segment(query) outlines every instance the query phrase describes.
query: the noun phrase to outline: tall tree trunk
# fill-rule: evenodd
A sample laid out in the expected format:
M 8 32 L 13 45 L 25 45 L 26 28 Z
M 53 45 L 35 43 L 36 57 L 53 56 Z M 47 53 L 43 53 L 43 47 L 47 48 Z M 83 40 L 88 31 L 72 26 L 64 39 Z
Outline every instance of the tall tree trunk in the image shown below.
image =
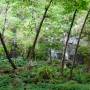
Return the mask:
M 90 12 L 90 10 L 89 10 L 85 18 L 84 22 L 82 26 L 81 31 L 79 35 L 78 41 L 76 46 L 75 53 L 73 60 L 73 62 L 70 72 L 70 79 L 72 79 L 72 76 L 75 63 L 76 59 L 76 57 L 79 45 L 82 33 L 83 33 L 84 27 L 88 17 Z
M 5 27 L 7 19 L 8 6 L 8 2 L 7 1 L 7 5 L 5 13 L 4 25 L 3 26 L 2 33 L 0 33 L 0 40 L 5 52 L 7 58 L 13 69 L 17 69 L 16 65 L 15 65 L 11 59 L 6 46 L 4 41 L 4 37 Z
M 48 5 L 45 9 L 45 11 L 42 18 L 40 23 L 38 27 L 36 29 L 37 33 L 36 34 L 35 40 L 34 40 L 32 48 L 30 50 L 30 46 L 29 48 L 27 56 L 27 60 L 28 58 L 32 59 L 34 57 L 35 53 L 35 47 L 40 33 L 42 25 L 46 16 L 48 10 L 51 4 L 52 0 L 50 0 L 49 4 Z
M 73 15 L 73 18 L 71 24 L 70 29 L 68 33 L 67 39 L 64 50 L 62 60 L 62 66 L 61 73 L 63 77 L 64 65 L 65 59 L 65 55 L 68 44 L 69 38 L 70 38 L 71 30 L 72 29 L 75 18 L 77 10 L 78 9 L 76 9 Z
M 9 62 L 13 68 L 14 69 L 16 69 L 16 67 L 14 63 L 12 61 L 9 54 L 4 41 L 3 38 L 2 34 L 0 32 L 0 37 L 1 43 L 3 47 L 6 54 L 6 56 Z

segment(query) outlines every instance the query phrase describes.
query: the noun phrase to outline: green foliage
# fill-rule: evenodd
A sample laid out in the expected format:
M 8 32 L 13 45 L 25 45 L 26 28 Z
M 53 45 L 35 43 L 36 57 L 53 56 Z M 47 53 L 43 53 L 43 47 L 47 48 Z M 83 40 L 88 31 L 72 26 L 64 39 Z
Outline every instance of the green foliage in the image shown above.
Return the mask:
M 86 73 L 76 73 L 75 77 L 74 78 L 78 83 L 82 83 L 87 84 L 85 83 L 90 83 L 90 74 Z
M 0 69 L 3 70 L 1 69 L 7 70 L 11 69 L 11 67 L 9 63 L 8 64 L 8 59 L 5 59 L 5 56 L 3 59 L 3 56 L 1 60 L 0 58 Z
M 63 38 L 63 33 L 68 31 L 70 27 L 70 25 L 72 18 L 72 11 L 73 13 L 76 8 L 81 12 L 78 13 L 78 17 L 76 17 L 76 21 L 80 18 L 84 16 L 82 13 L 83 11 L 84 15 L 90 4 L 90 0 L 53 0 L 49 10 L 42 26 L 40 36 L 38 40 L 37 46 L 35 48 L 36 59 L 38 63 L 39 64 L 31 69 L 33 70 L 30 71 L 26 69 L 22 69 L 19 72 L 17 68 L 17 75 L 15 76 L 14 77 L 11 72 L 7 72 L 7 74 L 3 72 L 1 71 L 7 71 L 11 70 L 11 67 L 8 61 L 5 57 L 5 53 L 1 45 L 0 46 L 0 90 L 23 90 L 24 88 L 24 84 L 26 83 L 27 90 L 90 90 L 90 74 L 83 71 L 85 71 L 85 67 L 84 66 L 75 68 L 75 72 L 73 74 L 73 79 L 74 80 L 70 81 L 68 79 L 70 72 L 68 68 L 64 69 L 64 77 L 60 76 L 60 63 L 57 61 L 52 62 L 52 64 L 47 64 L 48 53 L 48 49 L 51 48 L 57 50 L 62 50 L 63 48 L 63 44 L 59 41 Z M 40 22 L 44 12 L 45 8 L 50 0 L 0 0 L 0 28 L 1 33 L 4 26 L 5 12 L 7 4 L 8 4 L 9 8 L 7 14 L 5 26 L 4 40 L 7 47 L 9 51 L 10 52 L 13 47 L 12 42 L 16 40 L 17 46 L 16 51 L 19 52 L 19 56 L 26 56 L 28 47 L 30 46 L 32 47 L 33 42 L 35 38 L 36 32 L 35 30 Z M 80 46 L 79 51 L 84 57 L 85 62 L 87 63 L 88 67 L 90 67 L 90 47 L 81 47 Z M 22 67 L 26 67 L 28 61 L 20 57 L 16 58 L 12 58 L 12 59 L 16 65 L 17 66 L 21 68 Z M 88 29 L 88 36 L 84 36 L 88 38 L 88 43 L 90 38 L 89 31 L 89 27 L 85 27 Z M 13 29 L 16 29 L 16 32 L 13 32 Z M 80 25 L 82 22 L 81 20 Z M 6 75 L 9 74 L 11 74 L 11 75 Z
M 83 46 L 79 48 L 79 51 L 84 57 L 85 64 L 89 67 L 90 67 L 90 46 Z
M 45 84 L 31 85 L 32 86 L 28 85 L 28 88 L 30 88 L 30 90 L 90 90 L 90 86 L 88 84 L 84 85 L 78 84 L 76 82 L 70 81 L 68 83 L 62 84 L 49 84 L 45 83 Z
M 34 50 L 36 51 L 36 59 L 39 60 L 47 60 L 48 54 L 48 46 L 47 48 L 46 43 L 42 43 L 38 44 L 38 49 Z
M 76 8 L 82 10 L 87 9 L 90 2 L 87 0 L 63 0 L 62 2 L 64 7 L 66 11 L 66 12 L 70 12 L 76 9 Z
M 47 66 L 40 68 L 38 73 L 40 78 L 46 80 L 51 79 L 53 77 L 53 73 L 52 68 L 51 68 Z
M 52 63 L 54 64 L 47 66 L 49 65 L 45 65 L 45 66 L 42 64 L 46 62 L 44 61 L 45 62 L 38 62 L 41 63 L 41 64 L 35 67 L 33 67 L 31 71 L 28 70 L 23 68 L 22 70 L 18 70 L 17 72 L 17 76 L 16 76 L 12 73 L 8 75 L 1 75 L 0 78 L 0 88 L 1 90 L 5 90 L 7 88 L 8 90 L 12 90 L 14 88 L 16 90 L 22 90 L 24 87 L 24 83 L 22 82 L 26 82 L 27 83 L 26 87 L 31 90 L 50 90 L 48 89 L 55 90 L 74 90 L 72 89 L 77 90 L 90 90 L 89 83 L 90 85 L 90 74 L 83 71 L 81 70 L 84 70 L 84 66 L 75 68 L 75 69 L 73 80 L 69 81 L 68 79 L 69 73 L 69 69 L 65 69 L 64 71 L 65 75 L 65 77 L 60 76 L 60 67 L 58 63 Z M 19 57 L 19 60 L 17 63 L 18 67 L 19 65 L 20 67 L 20 62 L 23 67 L 25 64 L 23 58 L 21 61 Z M 4 64 L 4 66 L 8 64 L 4 62 L 3 61 L 2 64 L 0 66 L 2 66 L 3 62 Z M 19 62 L 19 64 L 18 66 L 18 62 Z
M 4 55 L 3 54 L 4 51 L 2 47 L 0 45 L 0 55 Z
M 0 75 L 0 87 L 4 87 L 9 85 L 12 79 L 12 78 L 9 77 L 9 75 L 2 75 L 4 76 Z
M 28 60 L 26 60 L 21 57 L 17 57 L 19 58 L 14 59 L 14 63 L 19 67 L 24 67 L 22 66 L 26 65 L 27 61 Z
M 83 55 L 85 56 L 83 57 L 87 57 L 90 53 L 90 46 L 81 46 L 83 47 L 79 47 L 79 52 Z

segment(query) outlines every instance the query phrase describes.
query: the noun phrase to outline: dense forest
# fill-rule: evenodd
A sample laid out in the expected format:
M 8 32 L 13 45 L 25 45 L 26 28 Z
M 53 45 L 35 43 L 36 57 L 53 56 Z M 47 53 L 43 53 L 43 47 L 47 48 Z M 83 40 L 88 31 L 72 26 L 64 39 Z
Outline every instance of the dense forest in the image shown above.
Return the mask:
M 90 0 L 0 0 L 0 90 L 90 90 Z

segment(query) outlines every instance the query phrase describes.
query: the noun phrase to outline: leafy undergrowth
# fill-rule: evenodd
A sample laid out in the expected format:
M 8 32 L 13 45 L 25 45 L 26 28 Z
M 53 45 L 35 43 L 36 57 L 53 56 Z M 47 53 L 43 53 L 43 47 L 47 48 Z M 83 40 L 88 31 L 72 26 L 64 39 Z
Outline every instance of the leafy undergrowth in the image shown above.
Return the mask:
M 17 79 L 16 82 L 14 79 L 13 83 L 10 83 L 6 85 L 5 84 L 2 86 L 0 86 L 0 90 L 86 90 L 90 90 L 90 85 L 88 84 L 83 85 L 85 84 L 79 84 L 74 82 L 73 84 L 73 81 L 69 81 L 68 83 L 60 84 L 52 84 L 46 83 L 32 84 L 27 84 L 25 87 L 24 85 L 21 81 Z M 26 88 L 27 89 L 25 89 L 25 88 Z
M 37 66 L 33 67 L 31 71 L 27 70 L 27 68 L 25 68 L 26 62 L 25 60 L 19 59 L 19 60 L 15 62 L 18 67 L 19 67 L 16 71 L 16 73 L 14 73 L 10 66 L 7 62 L 6 60 L 0 62 L 0 70 L 5 72 L 2 72 L 0 72 L 0 90 L 90 90 L 90 73 L 86 73 L 84 70 L 84 66 L 78 67 L 74 69 L 73 78 L 73 80 L 69 80 L 69 72 L 70 70 L 68 68 L 64 70 L 64 77 L 60 76 L 60 66 L 58 62 L 55 62 L 51 64 L 45 63 L 43 62 L 45 61 L 38 62 L 39 64 Z M 4 71 L 8 71 L 6 72 Z

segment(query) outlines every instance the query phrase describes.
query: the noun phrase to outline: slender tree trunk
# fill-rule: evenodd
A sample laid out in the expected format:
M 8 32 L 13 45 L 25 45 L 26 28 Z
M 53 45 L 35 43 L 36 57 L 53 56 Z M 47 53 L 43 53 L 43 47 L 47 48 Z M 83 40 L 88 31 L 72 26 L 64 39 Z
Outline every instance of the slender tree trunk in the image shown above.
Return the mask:
M 11 59 L 6 46 L 3 38 L 4 38 L 5 27 L 7 19 L 8 6 L 8 2 L 7 5 L 5 13 L 4 25 L 3 26 L 2 33 L 0 33 L 0 40 L 5 52 L 7 58 L 13 69 L 17 69 L 16 66 Z
M 75 53 L 73 60 L 73 62 L 70 72 L 70 79 L 72 79 L 72 76 L 75 63 L 76 59 L 76 57 L 79 45 L 82 33 L 83 33 L 84 27 L 88 17 L 90 12 L 90 10 L 89 10 L 85 18 L 84 22 L 82 26 L 81 31 L 79 35 L 78 41 L 76 46 Z
M 36 20 L 36 16 L 34 15 L 36 12 L 33 8 L 31 14 L 32 12 L 32 21 L 36 22 L 35 23 L 34 28 L 35 26 L 35 30 L 37 25 L 35 18 Z
M 18 53 L 16 49 L 17 47 L 17 40 L 16 42 L 17 38 L 17 34 L 16 36 L 17 31 L 16 28 L 13 28 L 12 30 L 14 38 L 13 39 L 12 43 L 11 56 L 12 57 L 16 58 L 17 57 L 17 53 Z
M 50 0 L 49 4 L 48 5 L 45 9 L 45 11 L 42 18 L 40 23 L 38 27 L 36 29 L 37 33 L 36 34 L 35 41 L 34 39 L 33 45 L 31 49 L 29 48 L 27 56 L 27 60 L 28 58 L 32 59 L 35 54 L 35 47 L 40 33 L 42 25 L 46 16 L 48 10 L 51 4 L 52 0 Z M 30 56 L 30 57 L 29 58 L 29 56 Z
M 6 56 L 9 62 L 13 68 L 14 69 L 16 69 L 16 67 L 14 63 L 12 61 L 9 54 L 4 41 L 3 38 L 2 34 L 0 32 L 0 37 L 1 43 L 3 47 L 6 54 Z
M 2 30 L 2 35 L 4 36 L 5 29 L 6 21 L 7 23 L 7 18 L 8 6 L 8 2 L 7 5 L 5 12 L 4 24 Z
M 52 58 L 51 53 L 51 49 L 50 47 L 48 53 L 49 54 L 48 58 L 49 56 L 48 60 L 51 65 L 52 61 Z
M 65 55 L 68 44 L 69 38 L 70 38 L 71 30 L 72 29 L 75 18 L 77 10 L 78 9 L 76 9 L 73 15 L 73 18 L 71 24 L 70 29 L 68 33 L 67 39 L 64 50 L 62 60 L 62 66 L 61 73 L 63 77 L 64 64 L 65 60 Z
M 51 47 L 50 49 L 50 53 L 49 51 L 50 55 L 50 61 L 52 64 L 52 60 L 51 51 Z

